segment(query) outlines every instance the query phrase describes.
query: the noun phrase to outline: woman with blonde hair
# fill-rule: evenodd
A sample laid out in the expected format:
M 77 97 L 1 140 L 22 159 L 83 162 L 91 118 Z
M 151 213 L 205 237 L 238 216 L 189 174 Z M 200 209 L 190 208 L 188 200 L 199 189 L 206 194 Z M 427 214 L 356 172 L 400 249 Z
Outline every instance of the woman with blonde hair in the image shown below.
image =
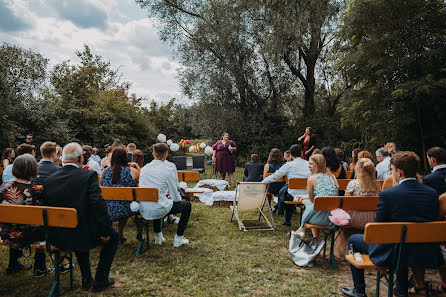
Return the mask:
M 334 175 L 328 172 L 326 165 L 326 160 L 322 154 L 314 154 L 310 157 L 309 164 L 309 168 L 312 174 L 313 175 L 307 179 L 307 187 L 308 197 L 304 196 L 299 196 L 294 199 L 296 201 L 300 201 L 305 204 L 305 210 L 303 214 L 300 227 L 297 231 L 293 231 L 293 234 L 299 237 L 303 238 L 306 227 L 305 224 L 308 223 L 325 226 L 331 229 L 336 226 L 329 220 L 329 211 L 315 211 L 313 205 L 315 197 L 320 196 L 338 196 L 338 184 Z M 319 229 L 311 229 L 314 238 L 319 239 L 320 231 Z
M 378 196 L 382 187 L 376 178 L 375 167 L 371 159 L 367 158 L 359 158 L 355 167 L 356 179 L 351 180 L 348 184 L 345 192 L 345 196 Z M 349 236 L 353 234 L 363 233 L 364 228 L 366 224 L 375 220 L 376 215 L 376 211 L 348 211 L 351 217 L 348 225 L 352 228 L 338 230 L 338 238 L 335 242 L 334 254 L 337 259 L 344 259 L 347 249 L 347 241 Z

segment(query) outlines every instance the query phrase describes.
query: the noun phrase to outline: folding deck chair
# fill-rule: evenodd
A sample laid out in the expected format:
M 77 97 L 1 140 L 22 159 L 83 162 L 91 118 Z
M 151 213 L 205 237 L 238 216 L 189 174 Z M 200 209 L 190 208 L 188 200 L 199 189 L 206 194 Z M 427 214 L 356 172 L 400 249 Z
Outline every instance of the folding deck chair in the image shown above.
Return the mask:
M 230 222 L 232 222 L 234 215 L 238 223 L 240 231 L 247 231 L 248 229 L 265 230 L 275 230 L 275 226 L 272 214 L 269 203 L 267 198 L 267 194 L 268 184 L 255 182 L 238 182 L 236 186 L 236 190 L 235 197 L 233 204 L 231 207 L 232 213 Z M 258 220 L 245 220 L 245 222 L 250 221 L 260 221 L 262 216 L 265 220 L 268 225 L 245 226 L 243 222 L 239 216 L 239 212 L 250 211 L 252 210 L 259 210 L 259 216 Z M 267 218 L 263 212 L 263 208 L 266 202 L 270 217 L 271 223 Z

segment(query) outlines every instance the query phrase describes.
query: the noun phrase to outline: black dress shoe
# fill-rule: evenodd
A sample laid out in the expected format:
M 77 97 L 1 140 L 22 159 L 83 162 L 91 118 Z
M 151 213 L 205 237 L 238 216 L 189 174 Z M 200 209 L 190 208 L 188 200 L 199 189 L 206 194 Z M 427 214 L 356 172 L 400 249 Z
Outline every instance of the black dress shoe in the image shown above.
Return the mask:
M 342 293 L 347 296 L 350 297 L 366 297 L 368 296 L 364 293 L 357 293 L 355 289 L 342 288 Z
M 93 283 L 93 278 L 89 277 L 89 278 L 82 279 L 82 289 L 87 290 L 88 290 L 92 287 Z
M 98 292 L 102 291 L 106 289 L 114 284 L 114 279 L 112 278 L 107 278 L 109 279 L 104 282 L 95 282 L 93 288 L 93 292 Z

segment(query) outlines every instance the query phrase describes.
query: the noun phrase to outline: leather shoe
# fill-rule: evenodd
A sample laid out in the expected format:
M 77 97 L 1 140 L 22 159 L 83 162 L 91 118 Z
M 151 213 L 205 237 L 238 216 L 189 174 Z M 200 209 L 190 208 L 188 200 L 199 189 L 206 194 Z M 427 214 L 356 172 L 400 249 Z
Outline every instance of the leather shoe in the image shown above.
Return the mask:
M 87 277 L 89 278 L 82 279 L 82 289 L 87 290 L 88 290 L 92 287 L 93 283 L 93 278 L 91 277 Z
M 342 288 L 342 293 L 347 296 L 350 297 L 366 297 L 368 296 L 364 293 L 357 293 L 355 289 Z
M 93 286 L 93 292 L 98 292 L 102 291 L 106 289 L 114 284 L 114 279 L 112 278 L 107 278 L 109 279 L 104 282 L 95 282 Z

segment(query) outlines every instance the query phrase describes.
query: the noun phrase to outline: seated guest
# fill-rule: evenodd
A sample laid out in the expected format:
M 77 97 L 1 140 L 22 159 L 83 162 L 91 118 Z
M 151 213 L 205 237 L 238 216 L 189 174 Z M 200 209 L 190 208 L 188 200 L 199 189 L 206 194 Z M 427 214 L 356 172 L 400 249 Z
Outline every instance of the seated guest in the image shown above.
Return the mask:
M 175 165 L 166 160 L 169 152 L 169 146 L 164 143 L 158 143 L 153 146 L 153 152 L 154 160 L 144 166 L 141 170 L 139 184 L 140 187 L 152 187 L 157 188 L 159 197 L 157 202 L 140 202 L 140 212 L 143 218 L 147 220 L 153 220 L 155 235 L 155 244 L 162 245 L 165 240 L 161 231 L 161 218 L 167 215 L 181 213 L 180 222 L 179 220 L 177 232 L 174 239 L 173 246 L 180 247 L 190 242 L 183 236 L 188 223 L 191 210 L 191 203 L 188 201 L 182 201 L 178 188 L 179 187 L 177 171 Z M 171 198 L 167 198 L 169 193 Z
M 346 179 L 347 177 L 346 172 L 347 168 L 343 166 L 341 162 L 338 158 L 335 151 L 332 147 L 324 147 L 322 150 L 322 154 L 324 157 L 326 161 L 326 167 L 328 172 L 334 175 L 336 179 Z M 338 190 L 338 195 L 342 196 L 346 193 L 342 190 Z
M 317 148 L 313 150 L 313 154 L 322 154 L 322 153 L 320 149 Z
M 98 154 L 98 150 L 95 146 L 93 149 L 92 147 L 92 153 L 91 158 L 99 164 L 101 163 L 101 158 Z
M 368 159 L 372 160 L 372 155 L 369 151 L 363 150 L 362 151 L 358 153 L 358 158 L 357 160 L 364 158 L 368 158 Z M 355 179 L 356 177 L 355 168 L 352 172 L 352 174 L 350 178 L 351 179 Z
M 144 155 L 142 151 L 138 149 L 136 149 L 133 153 L 132 158 L 132 162 L 137 163 L 141 169 L 144 165 Z
M 124 149 L 120 148 L 116 148 L 112 153 L 111 162 L 111 166 L 104 169 L 101 181 L 101 186 L 108 187 L 136 187 L 138 182 L 140 169 L 137 163 L 127 163 L 127 155 Z M 112 222 L 119 221 L 118 233 L 120 237 L 121 242 L 123 242 L 127 239 L 124 236 L 124 229 L 128 219 L 133 213 L 130 209 L 130 201 L 118 201 L 112 200 L 106 202 L 109 216 Z
M 243 181 L 246 182 L 261 182 L 263 178 L 262 176 L 264 167 L 264 165 L 259 162 L 258 161 L 258 155 L 256 154 L 252 154 L 251 157 L 251 161 L 245 164 L 244 174 Z
M 5 168 L 9 165 L 12 164 L 15 157 L 15 154 L 14 149 L 10 148 L 6 148 L 3 153 L 2 157 L 2 161 L 1 165 L 4 169 Z
M 61 168 L 54 164 L 56 157 L 56 143 L 47 141 L 42 144 L 40 148 L 40 153 L 41 151 L 42 158 L 38 166 L 38 177 L 33 180 L 33 184 L 38 185 L 42 185 L 44 180 L 49 176 Z
M 344 167 L 346 170 L 348 167 L 347 161 L 346 163 L 344 160 L 345 156 L 343 150 L 342 150 L 339 148 L 334 148 L 336 154 L 341 163 Z
M 82 288 L 89 289 L 92 285 L 95 292 L 101 291 L 114 284 L 114 280 L 108 276 L 117 249 L 119 236 L 112 226 L 108 214 L 106 204 L 102 197 L 96 172 L 82 169 L 83 159 L 83 149 L 78 143 L 69 143 L 63 149 L 64 167 L 47 178 L 44 183 L 43 194 L 45 205 L 60 207 L 76 208 L 78 216 L 78 225 L 76 229 L 55 228 L 49 232 L 49 240 L 53 245 L 62 250 L 75 252 L 82 275 Z M 91 274 L 89 255 L 89 250 L 95 248 L 98 244 L 102 245 L 94 283 Z
M 441 279 L 441 284 L 436 290 L 439 297 L 445 297 L 446 295 L 446 266 L 442 266 L 439 268 L 439 272 Z M 439 217 L 442 221 L 446 220 L 446 193 L 443 193 L 439 198 Z M 444 263 L 446 263 L 446 243 L 441 243 L 440 248 Z
M 283 156 L 280 150 L 276 148 L 273 148 L 270 152 L 267 162 L 264 167 L 263 173 L 263 177 L 264 179 L 269 175 L 275 172 L 283 166 L 285 162 L 283 158 Z M 274 195 L 278 194 L 280 189 L 285 185 L 285 182 L 273 182 L 269 184 L 268 192 Z
M 85 169 L 93 170 L 96 172 L 98 176 L 101 176 L 101 169 L 99 163 L 96 162 L 92 157 L 92 147 L 88 145 L 84 145 L 82 146 L 84 158 L 84 164 L 83 164 Z
M 103 172 L 103 170 L 111 165 L 111 157 L 113 149 L 113 147 L 108 145 L 106 145 L 105 148 L 105 152 L 106 156 L 102 159 L 100 165 L 101 165 L 101 169 Z
M 392 175 L 399 185 L 381 192 L 379 198 L 375 222 L 429 222 L 437 219 L 439 204 L 438 195 L 435 190 L 418 182 L 416 178 L 419 167 L 419 158 L 414 152 L 398 152 L 390 160 Z M 398 293 L 402 296 L 408 296 L 408 266 L 414 270 L 415 286 L 416 294 L 424 293 L 428 296 L 427 289 L 424 284 L 424 268 L 436 268 L 443 264 L 438 244 L 407 244 L 398 273 Z M 369 245 L 364 242 L 364 235 L 356 234 L 349 237 L 348 243 L 352 245 L 354 252 L 359 252 L 363 254 L 369 254 L 372 262 L 378 266 L 391 266 L 394 261 L 395 248 L 399 245 L 385 244 L 379 244 Z M 353 289 L 342 288 L 342 292 L 347 296 L 357 297 L 366 296 L 365 289 L 364 271 L 351 265 L 354 287 Z
M 324 156 L 320 154 L 313 155 L 310 157 L 309 166 L 312 176 L 307 179 L 307 196 L 300 196 L 295 198 L 296 201 L 299 201 L 305 204 L 305 210 L 303 214 L 300 227 L 294 234 L 302 238 L 304 237 L 304 233 L 306 228 L 305 224 L 308 223 L 325 226 L 331 229 L 335 227 L 335 226 L 329 219 L 330 212 L 326 211 L 318 211 L 314 210 L 314 199 L 318 196 L 338 196 L 338 185 L 335 177 L 327 170 L 326 163 Z M 320 239 L 320 229 L 311 229 L 314 238 Z
M 36 153 L 36 146 L 24 143 L 20 145 L 19 145 L 16 150 L 18 156 L 25 154 L 30 154 L 35 157 Z M 12 172 L 13 168 L 13 164 L 14 163 L 10 164 L 5 168 L 3 172 L 2 179 L 3 182 L 11 180 L 15 178 Z
M 384 148 L 380 148 L 375 152 L 377 161 L 378 160 L 379 164 L 376 165 L 377 175 L 377 179 L 380 180 L 385 180 L 387 176 L 391 175 L 390 164 L 390 157 L 391 159 L 389 152 Z
M 294 143 L 289 150 L 291 155 L 290 158 L 290 162 L 287 162 L 271 175 L 265 178 L 262 182 L 265 183 L 272 183 L 284 176 L 288 176 L 288 179 L 293 178 L 308 178 L 311 174 L 311 173 L 308 167 L 308 162 L 300 157 L 302 152 L 300 146 Z M 291 221 L 292 213 L 296 206 L 288 204 L 284 204 L 285 208 L 285 220 L 281 225 L 291 226 Z M 283 201 L 291 201 L 297 196 L 306 194 L 306 190 L 288 189 Z
M 55 165 L 59 166 L 63 166 L 62 157 L 62 146 L 61 148 L 58 144 L 56 147 L 56 158 L 54 162 Z
M 22 154 L 16 158 L 12 172 L 15 177 L 14 179 L 3 183 L 0 188 L 0 203 L 6 204 L 27 205 L 41 205 L 41 188 L 31 184 L 31 179 L 37 177 L 37 163 L 33 155 L 27 154 Z M 31 227 L 25 225 L 11 224 L 1 224 L 1 230 L 0 234 L 3 240 L 9 243 L 10 247 L 10 255 L 9 264 L 6 273 L 11 274 L 23 270 L 31 269 L 32 265 L 22 265 L 18 260 L 23 254 L 22 249 L 28 247 L 33 243 L 46 240 L 41 226 Z M 45 249 L 35 249 L 35 256 L 34 273 L 35 277 L 40 277 L 55 270 L 52 268 L 47 268 L 45 258 Z
M 290 160 L 290 155 L 291 157 L 289 150 L 285 151 L 283 156 L 285 161 L 285 162 L 289 162 Z
M 127 154 L 128 162 L 132 162 L 132 158 L 133 154 L 134 153 L 136 149 L 136 145 L 133 143 L 129 143 L 127 146 L 127 152 L 128 152 Z
M 429 164 L 433 171 L 422 179 L 423 184 L 435 189 L 439 195 L 440 195 L 446 192 L 446 150 L 442 148 L 438 147 L 432 147 L 427 152 L 427 157 Z
M 355 170 L 357 173 L 357 178 L 350 181 L 347 186 L 345 193 L 345 196 L 375 196 L 379 195 L 381 187 L 375 176 L 375 167 L 370 158 L 361 158 L 357 161 Z M 359 233 L 363 233 L 366 223 L 373 222 L 376 216 L 376 211 L 348 211 L 351 217 L 349 224 L 349 228 L 344 228 L 337 232 L 334 252 L 336 259 L 343 260 L 346 254 L 347 248 L 347 240 L 350 235 Z
M 358 159 L 358 153 L 362 151 L 363 149 L 361 148 L 357 148 L 352 151 L 352 162 L 349 166 L 349 171 L 353 171 L 355 169 L 356 163 Z

